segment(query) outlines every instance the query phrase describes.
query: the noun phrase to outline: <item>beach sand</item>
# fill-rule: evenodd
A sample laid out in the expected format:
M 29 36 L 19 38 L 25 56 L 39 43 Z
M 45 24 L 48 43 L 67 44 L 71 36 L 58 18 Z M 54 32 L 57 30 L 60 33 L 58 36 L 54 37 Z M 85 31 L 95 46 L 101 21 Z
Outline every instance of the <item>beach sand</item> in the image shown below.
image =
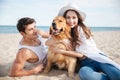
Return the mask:
M 36 75 L 27 76 L 19 77 L 9 77 L 8 74 L 10 68 L 16 56 L 18 45 L 19 42 L 22 37 L 20 34 L 0 34 L 0 80 L 79 80 L 78 75 L 76 74 L 74 79 L 68 78 L 66 74 L 67 74 L 67 71 L 60 70 L 56 70 L 52 69 L 49 73 L 50 74 L 45 75 L 41 73 Z M 105 32 L 94 32 L 94 39 L 99 49 L 106 53 L 108 56 L 116 62 L 120 64 L 120 31 L 107 31 Z M 27 69 L 27 66 L 30 66 L 30 64 L 27 64 L 26 67 Z

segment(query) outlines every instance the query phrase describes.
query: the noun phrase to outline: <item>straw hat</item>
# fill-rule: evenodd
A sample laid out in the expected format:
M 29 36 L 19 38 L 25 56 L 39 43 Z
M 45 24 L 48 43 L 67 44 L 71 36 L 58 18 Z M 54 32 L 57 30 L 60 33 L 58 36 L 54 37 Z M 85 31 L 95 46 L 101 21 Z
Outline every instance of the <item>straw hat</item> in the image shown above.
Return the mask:
M 81 16 L 84 21 L 86 17 L 86 14 L 84 12 L 80 11 L 78 7 L 74 4 L 72 3 L 70 3 L 60 9 L 59 14 L 58 12 L 58 16 L 63 16 L 63 15 L 66 11 L 70 9 L 70 10 L 74 10 L 78 12 Z

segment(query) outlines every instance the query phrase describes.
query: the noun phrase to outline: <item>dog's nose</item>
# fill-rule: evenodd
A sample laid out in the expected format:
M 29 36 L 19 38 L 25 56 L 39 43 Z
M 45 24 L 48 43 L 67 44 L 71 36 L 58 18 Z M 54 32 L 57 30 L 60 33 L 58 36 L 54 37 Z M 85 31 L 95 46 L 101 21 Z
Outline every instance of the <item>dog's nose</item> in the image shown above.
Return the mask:
M 56 30 L 56 23 L 53 22 L 52 25 L 54 30 L 55 28 Z

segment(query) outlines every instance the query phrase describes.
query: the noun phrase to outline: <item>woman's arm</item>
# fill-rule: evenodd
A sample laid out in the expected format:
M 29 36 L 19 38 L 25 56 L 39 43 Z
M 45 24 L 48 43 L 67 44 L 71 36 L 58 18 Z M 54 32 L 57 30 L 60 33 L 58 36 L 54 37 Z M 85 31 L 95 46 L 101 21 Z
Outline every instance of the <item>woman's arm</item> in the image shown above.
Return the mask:
M 69 56 L 81 58 L 85 56 L 84 55 L 80 53 L 73 51 L 68 51 L 58 48 L 56 48 L 54 44 L 56 44 L 58 42 L 52 38 L 49 38 L 45 43 L 45 45 L 50 46 L 50 49 L 54 52 L 60 54 L 68 55 Z
M 73 51 L 68 51 L 57 48 L 53 47 L 51 47 L 52 51 L 56 53 L 62 54 L 74 57 L 83 58 L 85 56 L 81 53 L 80 53 Z

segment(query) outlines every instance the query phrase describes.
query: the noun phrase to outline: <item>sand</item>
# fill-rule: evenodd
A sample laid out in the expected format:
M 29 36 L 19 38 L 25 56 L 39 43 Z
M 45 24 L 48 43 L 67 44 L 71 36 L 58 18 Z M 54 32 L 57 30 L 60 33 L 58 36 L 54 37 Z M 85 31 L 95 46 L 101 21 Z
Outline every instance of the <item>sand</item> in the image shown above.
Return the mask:
M 77 74 L 75 74 L 75 78 L 74 79 L 68 78 L 66 74 L 67 74 L 67 71 L 60 70 L 56 70 L 52 69 L 49 74 L 45 75 L 41 73 L 40 73 L 36 75 L 27 76 L 19 77 L 9 77 L 8 74 L 10 68 L 16 56 L 18 44 L 20 40 L 23 37 L 19 34 L 0 34 L 0 80 L 79 80 L 79 78 Z M 103 32 L 99 31 L 101 32 L 94 32 L 94 39 L 99 49 L 106 53 L 108 56 L 116 62 L 120 64 L 120 31 L 109 31 Z M 30 66 L 30 64 L 27 64 L 27 66 Z

